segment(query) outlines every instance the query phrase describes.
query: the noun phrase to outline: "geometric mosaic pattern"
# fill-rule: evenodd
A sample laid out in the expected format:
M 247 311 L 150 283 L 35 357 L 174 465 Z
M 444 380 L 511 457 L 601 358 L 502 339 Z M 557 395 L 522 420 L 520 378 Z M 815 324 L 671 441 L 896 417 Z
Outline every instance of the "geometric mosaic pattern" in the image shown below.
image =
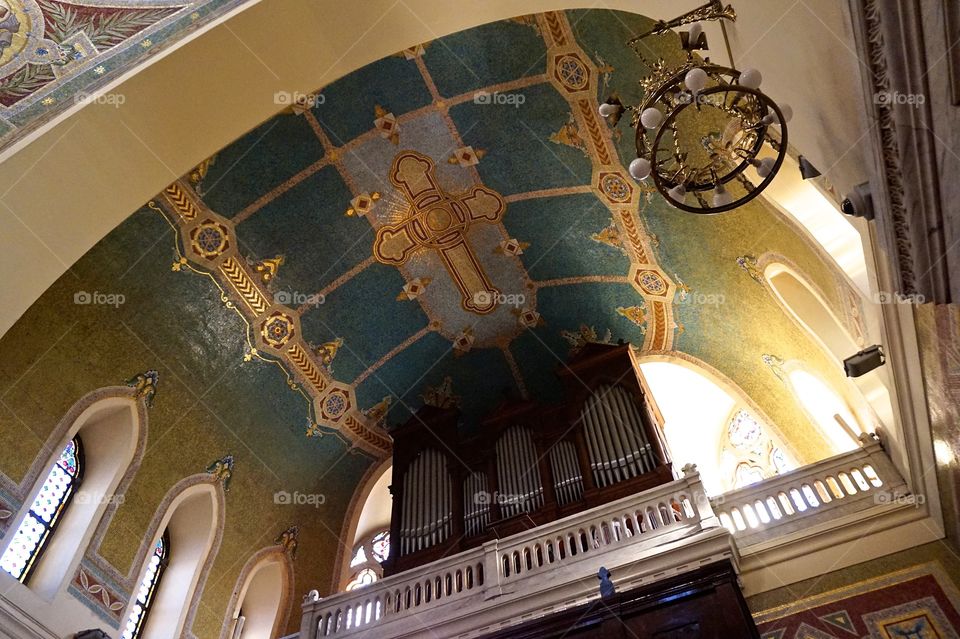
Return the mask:
M 161 49 L 240 4 L 241 0 L 11 0 L 0 0 L 0 148 L 5 147 L 81 101 L 84 96 L 95 92 Z M 121 100 L 118 94 L 108 95 L 101 100 Z
M 389 395 L 402 396 L 408 389 L 387 381 L 403 360 L 411 381 L 432 370 L 435 361 L 409 362 L 423 348 L 444 348 L 459 358 L 488 351 L 496 364 L 475 364 L 490 384 L 500 369 L 507 378 L 497 383 L 530 397 L 530 382 L 552 378 L 552 369 L 568 355 L 563 347 L 528 355 L 515 349 L 545 346 L 545 333 L 557 336 L 579 328 L 548 313 L 540 300 L 558 289 L 588 285 L 630 302 L 621 306 L 609 303 L 604 312 L 616 319 L 616 308 L 630 307 L 632 325 L 617 319 L 631 341 L 646 350 L 670 350 L 675 337 L 673 300 L 678 289 L 668 274 L 658 266 L 652 242 L 642 229 L 637 212 L 650 195 L 627 175 L 610 128 L 596 113 L 607 67 L 595 62 L 578 43 L 565 12 L 519 18 L 542 50 L 544 72 L 493 84 L 441 92 L 443 70 L 425 64 L 422 47 L 403 53 L 402 72 L 424 89 L 424 106 L 398 114 L 377 103 L 366 126 L 340 136 L 322 106 L 296 105 L 282 118 L 304 121 L 320 156 L 289 180 L 238 212 L 224 209 L 215 179 L 202 176 L 220 171 L 215 159 L 168 187 L 154 203 L 178 229 L 182 254 L 174 269 L 208 273 L 249 323 L 253 356 L 276 358 L 314 402 L 312 434 L 332 429 L 375 457 L 391 449 L 377 406 Z M 478 119 L 523 128 L 537 127 L 540 108 L 569 114 L 565 132 L 556 142 L 533 141 L 530 151 L 549 156 L 558 154 L 549 144 L 573 145 L 582 155 L 575 170 L 568 161 L 541 177 L 504 144 L 466 142 L 476 125 L 462 126 L 453 114 L 466 107 L 487 109 Z M 607 222 L 580 231 L 576 218 L 570 230 L 606 259 L 586 260 L 583 275 L 556 277 L 540 275 L 541 259 L 532 255 L 573 239 L 556 234 L 549 216 L 536 226 L 522 209 L 539 201 L 565 207 L 568 197 L 593 197 L 588 213 Z M 324 199 L 341 198 L 337 214 L 324 213 L 281 236 L 267 220 L 301 214 L 279 204 L 320 172 L 346 191 L 341 196 L 331 187 L 317 192 Z M 341 265 L 312 267 L 325 276 L 325 286 L 288 291 L 311 233 L 350 235 L 341 245 L 327 245 L 334 256 L 345 250 Z M 483 177 L 498 174 L 498 163 L 515 163 L 529 173 L 530 186 L 500 194 Z M 378 296 L 355 297 L 348 289 L 362 280 L 367 290 L 380 290 L 398 274 L 401 280 Z M 343 336 L 345 316 L 370 324 L 356 340 Z M 394 424 L 417 398 L 393 401 Z M 527 94 L 532 95 L 522 118 L 509 102 Z M 380 329 L 375 323 L 376 311 L 399 318 Z M 249 248 L 267 244 L 257 233 L 272 236 L 269 254 Z M 337 311 L 327 309 L 346 295 L 362 315 L 342 302 Z M 456 389 L 476 401 L 480 390 Z M 411 329 L 401 329 L 400 317 L 411 317 Z M 432 53 L 449 45 L 428 43 Z M 410 332 L 386 337 L 384 330 Z M 522 223 L 523 236 L 511 229 Z M 254 152 L 268 154 L 265 143 Z
M 842 639 L 847 636 L 862 639 L 960 639 L 960 593 L 938 564 L 926 564 L 813 597 L 754 615 L 763 639 Z
M 881 639 L 960 639 L 952 624 L 934 597 L 925 597 L 911 602 L 864 615 L 863 619 L 871 633 L 871 636 Z

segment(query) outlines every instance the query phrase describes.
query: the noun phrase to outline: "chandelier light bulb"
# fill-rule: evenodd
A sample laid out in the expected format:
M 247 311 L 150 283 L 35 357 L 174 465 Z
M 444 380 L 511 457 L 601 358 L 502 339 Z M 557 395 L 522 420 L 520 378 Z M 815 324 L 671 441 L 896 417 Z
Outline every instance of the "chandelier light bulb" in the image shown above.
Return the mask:
M 762 178 L 768 177 L 773 170 L 776 161 L 772 158 L 762 158 L 756 165 L 757 174 Z
M 696 43 L 698 40 L 703 30 L 702 23 L 696 22 L 691 24 L 689 30 L 689 43 Z
M 676 186 L 668 191 L 668 195 L 671 200 L 678 202 L 684 202 L 686 195 L 686 190 L 685 186 L 681 183 Z
M 717 185 L 714 191 L 713 202 L 713 207 L 720 207 L 728 205 L 732 202 L 732 195 L 724 188 L 722 184 L 717 184 Z
M 781 104 L 780 107 L 781 115 L 782 113 L 784 123 L 788 122 L 792 119 L 793 115 L 793 111 L 792 107 L 788 104 Z
M 707 73 L 701 68 L 692 68 L 685 76 L 685 85 L 692 93 L 696 94 L 703 90 L 706 86 L 708 79 Z
M 615 114 L 618 109 L 617 105 L 608 103 L 603 103 L 599 105 L 598 113 L 603 117 L 608 117 Z
M 629 164 L 628 171 L 633 178 L 638 181 L 646 179 L 651 174 L 651 162 L 645 158 L 636 158 Z
M 643 126 L 649 130 L 655 129 L 660 126 L 664 118 L 663 113 L 655 107 L 649 107 L 643 111 L 642 111 L 640 119 Z
M 745 88 L 754 89 L 758 89 L 762 81 L 762 74 L 756 69 L 751 68 L 743 71 L 739 77 L 739 84 Z

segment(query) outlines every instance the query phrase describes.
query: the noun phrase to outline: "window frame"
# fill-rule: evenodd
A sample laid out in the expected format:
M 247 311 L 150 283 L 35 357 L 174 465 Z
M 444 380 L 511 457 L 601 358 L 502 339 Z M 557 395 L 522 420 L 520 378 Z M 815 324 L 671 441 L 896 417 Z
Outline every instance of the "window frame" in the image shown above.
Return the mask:
M 164 574 L 169 564 L 171 552 L 169 534 L 169 530 L 164 530 L 158 541 L 162 543 L 164 550 L 159 563 L 156 576 L 145 601 L 142 605 L 143 611 L 140 617 L 139 623 L 132 634 L 130 639 L 140 639 L 148 621 L 157 593 L 163 580 Z M 139 590 L 143 584 L 143 578 L 142 578 L 133 597 L 134 602 L 136 602 Z M 149 563 L 155 553 L 156 545 L 155 543 L 147 561 Z M 127 623 L 129 619 L 132 610 L 127 614 Z M 123 637 L 123 630 L 120 630 L 120 637 Z
M 391 532 L 389 528 L 375 530 L 366 535 L 354 545 L 349 556 L 348 565 L 348 577 L 343 587 L 345 592 L 349 590 L 349 585 L 355 581 L 364 570 L 371 570 L 376 576 L 375 580 L 370 583 L 375 583 L 383 578 L 383 570 L 382 563 L 377 560 L 373 548 L 373 540 L 385 532 L 389 539 L 388 544 L 392 544 L 393 540 L 389 537 Z M 365 560 L 354 565 L 350 565 L 360 550 L 364 552 Z M 361 589 L 372 584 L 363 584 L 356 586 L 353 590 Z
M 54 470 L 67 447 L 72 443 L 74 447 L 74 454 L 77 469 L 72 481 L 60 501 L 48 524 L 34 511 L 32 502 L 17 528 L 13 530 L 10 540 L 4 554 L 11 551 L 11 545 L 15 540 L 20 528 L 29 516 L 39 522 L 45 529 L 30 557 L 27 561 L 19 577 L 6 573 L 25 586 L 34 573 L 53 535 L 82 483 L 85 466 L 82 441 L 79 435 L 73 435 L 62 448 L 50 466 L 38 492 L 34 497 L 34 503 L 39 496 Z

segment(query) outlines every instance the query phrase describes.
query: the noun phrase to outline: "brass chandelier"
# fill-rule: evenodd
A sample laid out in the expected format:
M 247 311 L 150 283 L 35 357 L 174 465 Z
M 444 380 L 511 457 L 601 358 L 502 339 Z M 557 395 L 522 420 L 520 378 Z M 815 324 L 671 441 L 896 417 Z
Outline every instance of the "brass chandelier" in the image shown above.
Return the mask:
M 787 146 L 787 123 L 793 114 L 788 104 L 780 106 L 760 90 L 762 75 L 754 68 L 742 71 L 714 64 L 693 54 L 694 50 L 705 48 L 706 40 L 700 22 L 710 20 L 736 20 L 736 14 L 731 5 L 723 7 L 720 0 L 714 0 L 670 21 L 659 21 L 647 32 L 632 39 L 627 43 L 652 71 L 639 82 L 645 94 L 639 105 L 625 105 L 616 97 L 607 98 L 598 111 L 614 127 L 626 111 L 631 113 L 630 124 L 636 131 L 635 140 L 637 156 L 629 165 L 630 175 L 639 182 L 651 178 L 656 188 L 671 205 L 685 211 L 701 214 L 719 213 L 739 207 L 756 197 L 769 185 L 782 165 Z M 643 39 L 689 23 L 690 30 L 679 34 L 687 58 L 678 65 L 669 65 L 662 58 L 650 64 L 637 47 Z M 767 144 L 772 152 L 764 152 Z

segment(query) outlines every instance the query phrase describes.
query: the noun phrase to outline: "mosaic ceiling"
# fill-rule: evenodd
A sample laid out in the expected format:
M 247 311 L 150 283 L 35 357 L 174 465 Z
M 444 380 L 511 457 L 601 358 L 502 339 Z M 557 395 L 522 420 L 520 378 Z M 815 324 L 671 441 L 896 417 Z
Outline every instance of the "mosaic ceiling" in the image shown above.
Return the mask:
M 0 149 L 7 146 L 66 110 L 85 100 L 88 96 L 185 35 L 240 4 L 244 0 L 0 0 Z
M 374 455 L 389 449 L 384 426 L 400 423 L 437 393 L 452 394 L 462 407 L 467 429 L 506 396 L 554 400 L 560 390 L 553 372 L 583 340 L 626 340 L 645 351 L 670 351 L 693 338 L 714 343 L 713 328 L 697 320 L 711 311 L 690 302 L 692 269 L 716 272 L 695 282 L 699 295 L 724 300 L 726 319 L 742 318 L 736 289 L 725 290 L 721 269 L 742 288 L 749 253 L 722 258 L 719 249 L 731 227 L 674 211 L 646 185 L 631 181 L 624 167 L 633 157 L 630 132 L 612 131 L 597 114 L 598 102 L 612 92 L 634 99 L 642 64 L 622 43 L 646 24 L 644 17 L 606 12 L 569 12 L 520 17 L 423 44 L 366 67 L 314 93 L 288 96 L 292 106 L 171 185 L 153 204 L 179 229 L 178 266 L 210 275 L 250 322 L 249 355 L 279 361 L 314 402 L 315 433 L 334 429 Z M 761 220 L 773 210 L 758 203 L 752 220 L 739 218 L 740 242 L 763 225 L 790 241 L 792 254 L 803 242 L 786 226 Z M 675 34 L 655 41 L 657 55 L 672 61 L 682 56 Z M 798 259 L 823 263 L 805 244 Z M 752 368 L 763 368 L 758 352 Z
M 785 383 L 777 362 L 802 360 L 836 388 L 843 388 L 843 374 L 780 308 L 759 274 L 766 260 L 784 260 L 810 280 L 852 334 L 863 334 L 849 287 L 819 249 L 762 198 L 720 217 L 680 213 L 627 177 L 624 166 L 634 157 L 630 132 L 611 131 L 594 114 L 610 92 L 635 101 L 643 66 L 622 43 L 651 24 L 644 17 L 607 11 L 571 11 L 517 18 L 457 33 L 378 61 L 310 94 L 205 161 L 129 217 L 67 271 L 0 340 L 0 512 L 15 512 L 23 478 L 62 416 L 81 397 L 154 368 L 161 380 L 148 417 L 147 452 L 101 542 L 85 560 L 126 574 L 163 495 L 177 482 L 229 456 L 234 461 L 223 540 L 193 626 L 196 637 L 217 637 L 237 574 L 251 553 L 296 526 L 302 551 L 296 557 L 296 592 L 328 585 L 345 511 L 371 460 L 389 454 L 388 426 L 402 422 L 426 402 L 459 401 L 467 431 L 506 396 L 556 400 L 560 391 L 554 372 L 583 341 L 627 340 L 643 355 L 662 354 L 701 363 L 743 390 L 801 463 L 821 458 L 822 443 Z M 669 59 L 681 56 L 677 37 L 653 38 L 657 54 Z M 324 497 L 304 505 L 277 502 L 277 492 Z M 119 580 L 108 585 L 117 598 L 128 596 Z M 116 612 L 98 612 L 116 628 Z

